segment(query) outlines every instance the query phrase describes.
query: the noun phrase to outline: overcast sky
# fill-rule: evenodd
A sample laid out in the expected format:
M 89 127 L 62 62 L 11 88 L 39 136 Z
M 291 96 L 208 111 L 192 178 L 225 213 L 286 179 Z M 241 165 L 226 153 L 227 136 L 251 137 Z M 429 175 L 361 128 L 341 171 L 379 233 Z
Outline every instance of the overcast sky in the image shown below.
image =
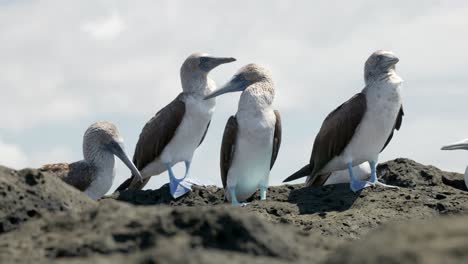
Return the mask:
M 184 59 L 193 52 L 204 52 L 219 56 L 234 56 L 237 62 L 220 66 L 210 74 L 220 87 L 243 65 L 254 62 L 262 64 L 272 71 L 277 90 L 275 108 L 281 111 L 283 120 L 283 143 L 276 165 L 271 174 L 270 183 L 276 185 L 309 160 L 313 141 L 325 116 L 340 104 L 363 88 L 363 65 L 368 56 L 377 49 L 391 49 L 401 59 L 396 69 L 405 81 L 402 90 L 406 115 L 401 129 L 380 157 L 380 162 L 403 156 L 448 170 L 463 172 L 468 162 L 468 152 L 440 152 L 441 145 L 468 137 L 467 107 L 468 89 L 468 1 L 275 1 L 271 0 L 257 1 L 126 1 L 0 0 L 0 164 L 16 168 L 37 167 L 44 163 L 77 161 L 82 158 L 82 136 L 87 127 L 95 121 L 106 120 L 116 124 L 124 137 L 128 152 L 132 156 L 141 128 L 159 109 L 171 101 L 180 91 L 179 68 Z M 224 127 L 228 117 L 236 112 L 239 93 L 220 97 L 205 141 L 195 154 L 191 175 L 219 185 L 219 150 Z M 118 161 L 116 178 L 113 189 L 131 173 Z M 169 180 L 166 173 L 149 182 L 152 189 Z M 183 174 L 183 167 L 178 165 L 175 173 Z

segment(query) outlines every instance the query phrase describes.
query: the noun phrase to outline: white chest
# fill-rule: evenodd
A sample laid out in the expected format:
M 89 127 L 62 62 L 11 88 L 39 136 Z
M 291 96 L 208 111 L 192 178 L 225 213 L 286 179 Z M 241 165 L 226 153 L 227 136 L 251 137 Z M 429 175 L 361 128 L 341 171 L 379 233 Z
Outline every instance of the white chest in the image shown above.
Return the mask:
M 330 161 L 321 172 L 328 172 L 346 169 L 349 162 L 353 162 L 353 166 L 372 160 L 377 161 L 378 156 L 389 137 L 394 127 L 402 102 L 400 94 L 400 82 L 391 82 L 389 81 L 376 84 L 365 90 L 367 107 L 366 111 L 359 125 L 356 129 L 352 138 L 348 145 L 341 154 Z
M 367 109 L 365 114 L 360 124 L 355 131 L 355 135 L 346 149 L 344 154 L 346 158 L 352 160 L 354 164 L 359 164 L 366 161 L 372 160 L 376 160 L 380 152 L 384 146 L 394 128 L 396 120 L 402 104 L 400 93 L 399 83 L 386 82 L 386 83 L 379 84 L 375 87 L 366 91 Z
M 114 180 L 115 176 L 115 170 L 113 162 L 111 167 L 111 165 L 101 168 L 99 168 L 99 170 L 95 179 L 85 191 L 85 192 L 88 196 L 94 200 L 96 200 L 104 196 L 110 189 Z
M 238 112 L 237 117 L 238 126 L 235 153 L 228 175 L 227 184 L 229 186 L 236 185 L 236 196 L 239 201 L 243 201 L 252 195 L 259 187 L 263 180 L 267 184 L 270 171 L 270 166 L 272 154 L 274 130 L 276 122 L 276 118 L 273 111 L 269 110 L 257 114 Z
M 185 113 L 183 118 L 172 139 L 163 151 L 160 157 L 160 160 L 165 163 L 170 162 L 174 164 L 181 161 L 191 160 L 196 148 L 198 147 L 210 121 L 215 108 L 215 100 L 203 100 L 202 98 L 198 99 L 193 97 L 186 97 L 185 102 Z

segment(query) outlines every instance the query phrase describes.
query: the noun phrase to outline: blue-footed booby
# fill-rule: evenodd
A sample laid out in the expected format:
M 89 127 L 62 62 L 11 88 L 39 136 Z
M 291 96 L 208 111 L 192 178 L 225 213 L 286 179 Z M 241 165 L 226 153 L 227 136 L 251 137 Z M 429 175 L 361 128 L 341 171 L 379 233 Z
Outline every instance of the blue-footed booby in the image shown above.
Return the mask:
M 307 176 L 308 185 L 324 185 L 331 172 L 347 169 L 350 177 L 350 189 L 355 192 L 369 186 L 378 185 L 396 188 L 377 181 L 376 166 L 380 152 L 384 150 L 393 136 L 394 129 L 399 130 L 402 122 L 403 113 L 402 101 L 400 90 L 402 80 L 396 73 L 395 66 L 399 60 L 391 51 L 376 51 L 367 59 L 364 70 L 365 88 L 349 100 L 338 107 L 326 117 L 314 142 L 310 163 L 286 179 L 285 182 Z M 371 176 L 369 181 L 361 181 L 354 175 L 352 167 L 367 161 L 371 169 Z
M 279 112 L 272 108 L 275 92 L 273 81 L 268 70 L 256 64 L 248 64 L 240 69 L 225 86 L 205 97 L 208 100 L 225 93 L 243 91 L 240 98 L 236 115 L 229 118 L 224 131 L 221 149 L 220 162 L 222 183 L 226 193 L 226 198 L 234 205 L 240 206 L 245 204 L 241 203 L 250 197 L 260 188 L 260 199 L 265 201 L 270 171 L 276 160 L 281 142 L 281 121 Z
M 79 161 L 72 163 L 64 163 L 44 165 L 40 170 L 51 173 L 59 177 L 67 183 L 84 192 L 91 198 L 95 200 L 99 199 L 109 191 L 112 185 L 115 175 L 115 162 L 114 155 L 118 157 L 131 171 L 138 179 L 142 179 L 140 174 L 125 152 L 122 138 L 116 126 L 109 122 L 98 122 L 93 124 L 86 130 L 83 140 L 83 152 L 84 160 Z
M 461 149 L 468 150 L 468 139 L 465 139 L 458 142 L 448 145 L 442 147 L 442 150 L 457 150 Z M 465 171 L 464 177 L 464 181 L 467 188 L 468 188 L 468 166 Z
M 141 189 L 148 182 L 150 177 L 168 171 L 170 183 L 170 193 L 176 199 L 191 190 L 192 181 L 188 178 L 191 162 L 195 151 L 202 142 L 207 133 L 216 104 L 215 99 L 209 100 L 203 98 L 215 89 L 215 82 L 208 77 L 209 72 L 219 65 L 235 61 L 232 57 L 215 57 L 204 54 L 196 53 L 189 56 L 181 66 L 180 75 L 183 92 L 178 95 L 173 101 L 162 109 L 150 120 L 145 125 L 140 135 L 135 151 L 133 161 L 145 180 L 141 182 L 133 175 L 118 187 L 117 191 L 128 189 Z M 179 179 L 173 174 L 172 166 L 183 161 L 186 169 L 184 178 Z

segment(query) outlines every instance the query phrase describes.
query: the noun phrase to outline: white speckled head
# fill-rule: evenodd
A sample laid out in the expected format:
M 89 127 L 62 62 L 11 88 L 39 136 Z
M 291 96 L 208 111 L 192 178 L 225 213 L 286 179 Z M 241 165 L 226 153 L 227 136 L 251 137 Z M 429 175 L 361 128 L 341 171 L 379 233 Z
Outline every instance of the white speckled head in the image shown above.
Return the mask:
M 238 70 L 238 71 L 228 83 L 221 88 L 205 97 L 205 99 L 209 99 L 225 93 L 243 91 L 239 104 L 239 109 L 243 106 L 250 106 L 254 105 L 263 108 L 271 105 L 273 101 L 275 93 L 274 85 L 270 71 L 258 64 L 248 64 Z
M 86 161 L 94 164 L 97 166 L 106 166 L 109 164 L 113 167 L 114 160 L 113 155 L 116 155 L 132 172 L 135 175 L 141 179 L 141 175 L 140 174 L 125 152 L 122 138 L 116 126 L 109 122 L 96 122 L 89 127 L 84 134 L 83 143 L 83 154 Z
M 390 74 L 395 71 L 395 65 L 400 61 L 391 51 L 379 50 L 371 55 L 366 61 L 364 71 L 364 75 L 366 83 L 374 81 L 386 76 Z
M 252 84 L 258 82 L 273 82 L 272 80 L 272 76 L 270 71 L 264 67 L 258 64 L 251 63 L 246 65 L 239 69 L 235 76 L 240 76 L 244 79 L 248 81 Z
M 99 146 L 104 147 L 114 141 L 120 143 L 124 142 L 119 132 L 117 127 L 113 124 L 109 122 L 96 122 L 89 127 L 86 131 L 84 135 L 83 142 L 83 149 L 84 151 L 89 148 L 94 148 L 92 147 Z M 85 157 L 86 159 L 86 153 L 84 153 Z
M 182 65 L 180 70 L 180 74 L 182 85 L 184 92 L 195 92 L 199 89 L 203 89 L 206 84 L 207 80 L 208 73 L 219 65 L 235 61 L 235 59 L 230 57 L 214 57 L 204 53 L 194 53 L 187 58 Z

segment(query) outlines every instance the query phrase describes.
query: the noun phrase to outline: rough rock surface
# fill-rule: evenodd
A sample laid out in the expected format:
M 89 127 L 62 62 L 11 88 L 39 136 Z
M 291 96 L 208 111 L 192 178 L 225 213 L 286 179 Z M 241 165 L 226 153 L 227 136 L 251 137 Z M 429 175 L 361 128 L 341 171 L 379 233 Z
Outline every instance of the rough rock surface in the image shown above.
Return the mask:
M 450 264 L 461 263 L 467 263 L 468 257 L 468 216 L 461 216 L 457 217 L 448 217 L 426 222 L 419 221 L 415 221 L 408 224 L 404 223 L 388 226 L 375 232 L 361 239 L 361 243 L 347 244 L 337 250 L 341 254 L 332 254 L 326 263 L 333 264 L 345 263 L 354 264 L 365 264 L 378 263 L 387 264 L 400 263 L 433 264 L 446 263 Z
M 168 192 L 168 186 L 155 190 L 116 193 L 100 201 L 99 206 L 86 202 L 67 201 L 75 210 L 62 210 L 58 207 L 51 207 L 15 230 L 0 235 L 0 263 L 220 263 L 341 263 L 346 260 L 350 263 L 434 263 L 441 259 L 453 263 L 466 258 L 468 225 L 464 225 L 468 219 L 468 193 L 460 181 L 464 179 L 461 174 L 444 172 L 432 166 L 426 166 L 407 159 L 399 159 L 379 165 L 379 175 L 386 183 L 401 186 L 399 190 L 384 189 L 380 187 L 368 188 L 357 194 L 352 193 L 347 184 L 320 187 L 306 188 L 302 185 L 289 185 L 270 187 L 266 201 L 258 201 L 258 193 L 246 208 L 233 208 L 224 202 L 224 191 L 217 187 L 197 188 L 187 195 L 173 201 Z M 10 213 L 22 214 L 35 200 L 28 196 L 22 207 L 12 207 L 13 199 L 8 198 L 5 208 L 11 208 Z M 21 187 L 17 189 L 19 194 L 29 189 Z M 50 188 L 36 189 L 40 193 L 45 192 Z M 70 196 L 68 188 L 62 195 Z M 45 187 L 50 183 L 45 175 Z M 0 180 L 3 175 L 7 171 L 0 171 Z M 53 185 L 55 189 L 64 185 Z M 0 181 L 0 187 L 7 186 Z
M 103 201 L 100 206 L 84 213 L 61 215 L 49 215 L 38 221 L 24 225 L 20 230 L 4 235 L 0 242 L 0 259 L 8 259 L 12 262 L 43 260 L 47 262 L 55 259 L 95 257 L 105 255 L 119 255 L 152 254 L 165 251 L 171 260 L 165 263 L 175 261 L 188 262 L 194 256 L 211 258 L 200 250 L 211 252 L 218 252 L 219 260 L 224 256 L 219 253 L 224 251 L 235 257 L 242 258 L 242 255 L 250 256 L 249 261 L 273 259 L 288 261 L 310 262 L 314 258 L 323 258 L 331 242 L 326 242 L 319 236 L 314 237 L 289 225 L 274 225 L 240 208 L 232 208 L 228 206 L 206 207 L 201 208 L 187 207 L 170 208 L 166 207 L 134 207 L 113 201 Z M 315 250 L 307 250 L 309 245 L 314 245 Z
M 387 189 L 380 187 L 367 188 L 358 193 L 350 192 L 348 184 L 341 184 L 318 187 L 310 187 L 304 188 L 304 184 L 269 187 L 267 201 L 258 201 L 259 193 L 255 194 L 251 203 L 245 210 L 259 214 L 271 222 L 290 223 L 305 230 L 311 230 L 329 236 L 355 239 L 383 224 L 390 221 L 404 221 L 410 219 L 429 219 L 440 215 L 455 214 L 468 211 L 468 192 L 443 183 L 443 178 L 449 178 L 455 181 L 463 179 L 463 175 L 449 172 L 444 172 L 433 166 L 426 166 L 407 159 L 398 159 L 379 165 L 378 170 L 378 175 L 384 182 L 401 187 L 399 190 Z M 111 198 L 139 205 L 166 204 L 173 206 L 202 206 L 215 205 L 223 203 L 224 191 L 216 187 L 202 188 L 197 188 L 189 194 L 174 201 L 170 200 L 167 185 L 158 190 L 136 191 L 129 191 L 114 194 Z
M 96 206 L 96 203 L 80 192 L 57 178 L 32 169 L 26 169 L 19 171 L 0 166 L 0 234 L 14 229 L 23 223 L 27 221 L 38 217 L 45 212 L 78 211 Z

